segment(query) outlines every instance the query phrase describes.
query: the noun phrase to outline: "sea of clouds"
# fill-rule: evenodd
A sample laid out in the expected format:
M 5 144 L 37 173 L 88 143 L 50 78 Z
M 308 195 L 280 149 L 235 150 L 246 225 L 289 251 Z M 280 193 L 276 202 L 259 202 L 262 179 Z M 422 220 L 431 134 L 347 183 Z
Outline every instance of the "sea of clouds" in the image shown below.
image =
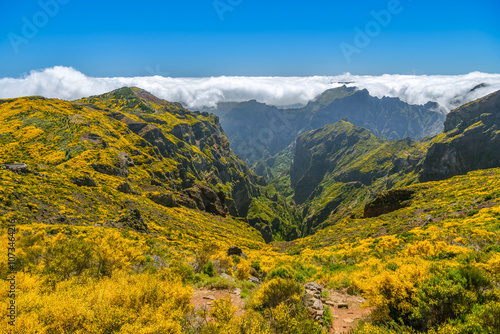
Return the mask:
M 104 93 L 125 86 L 136 86 L 146 90 L 159 97 L 174 102 L 181 102 L 189 108 L 215 107 L 218 102 L 255 100 L 268 104 L 278 106 L 303 105 L 328 89 L 338 87 L 344 84 L 367 89 L 371 95 L 379 97 L 396 97 L 411 104 L 424 104 L 430 101 L 439 103 L 443 110 L 447 112 L 463 104 L 484 96 L 500 89 L 500 74 L 490 74 L 477 72 L 461 75 L 398 75 L 364 76 L 345 74 L 338 76 L 284 77 L 239 77 L 175 78 L 159 76 L 135 77 L 90 77 L 70 67 L 58 66 L 32 72 L 20 78 L 0 78 L 0 98 L 7 98 L 34 95 L 71 100 Z

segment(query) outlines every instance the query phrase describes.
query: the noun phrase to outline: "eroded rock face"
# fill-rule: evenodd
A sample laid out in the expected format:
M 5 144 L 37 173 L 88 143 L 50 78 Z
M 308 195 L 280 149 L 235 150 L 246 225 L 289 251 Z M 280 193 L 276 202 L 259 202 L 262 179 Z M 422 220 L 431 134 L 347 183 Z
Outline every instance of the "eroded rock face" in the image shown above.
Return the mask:
M 223 192 L 216 193 L 215 191 L 208 187 L 203 185 L 198 184 L 193 187 L 185 190 L 184 193 L 191 199 L 195 202 L 198 209 L 204 211 L 217 215 L 226 217 L 225 216 L 229 213 L 225 201 L 225 196 Z
M 500 91 L 457 109 L 448 114 L 445 124 L 444 134 L 435 138 L 434 142 L 428 151 L 423 164 L 423 169 L 420 176 L 420 181 L 431 181 L 445 179 L 457 175 L 461 175 L 474 170 L 500 167 Z
M 119 112 L 108 112 L 108 116 L 126 124 L 128 129 L 140 137 L 137 144 L 154 159 L 162 160 L 166 158 L 177 162 L 176 168 L 167 172 L 159 170 L 154 171 L 155 182 L 171 185 L 171 190 L 176 193 L 176 204 L 192 207 L 218 215 L 224 216 L 229 212 L 235 216 L 246 216 L 252 198 L 259 189 L 255 186 L 260 180 L 240 159 L 235 157 L 229 146 L 229 142 L 216 116 L 203 112 L 199 118 L 200 113 L 192 113 L 184 108 L 179 104 L 166 102 L 157 98 L 144 90 L 123 88 L 96 98 L 116 98 L 123 99 L 129 105 L 134 108 L 132 113 L 135 117 Z M 226 206 L 225 197 L 210 190 L 197 187 L 201 181 L 214 186 L 230 182 L 234 183 L 233 192 L 225 194 L 231 199 L 229 204 L 230 210 Z M 105 174 L 120 176 L 125 175 L 126 168 L 121 166 L 97 165 L 93 168 Z M 180 122 L 167 121 L 154 112 L 158 105 L 163 106 L 166 110 Z M 144 164 L 144 158 L 138 158 L 138 164 Z M 153 109 L 147 102 L 154 102 Z M 159 199 L 161 203 L 166 203 L 163 199 Z M 190 117 L 189 123 L 184 121 Z
M 408 206 L 410 201 L 415 194 L 415 190 L 405 189 L 396 189 L 394 190 L 390 190 L 379 195 L 371 202 L 366 205 L 364 209 L 364 218 L 368 218 L 380 216 L 380 215 L 389 213 L 402 208 Z

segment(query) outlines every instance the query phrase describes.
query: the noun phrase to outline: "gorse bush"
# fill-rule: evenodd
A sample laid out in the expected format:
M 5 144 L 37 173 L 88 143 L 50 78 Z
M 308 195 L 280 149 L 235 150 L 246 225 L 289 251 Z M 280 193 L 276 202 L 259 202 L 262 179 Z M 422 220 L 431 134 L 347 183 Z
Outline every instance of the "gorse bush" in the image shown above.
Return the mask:
M 180 281 L 171 278 L 164 280 L 155 275 L 147 274 L 133 274 L 122 272 L 116 273 L 110 278 L 92 279 L 82 282 L 74 277 L 62 282 L 56 283 L 52 291 L 47 293 L 40 276 L 19 272 L 16 277 L 18 284 L 18 291 L 16 301 L 18 313 L 14 330 L 18 333 L 136 333 L 181 333 L 181 320 L 191 309 L 190 299 L 192 294 L 192 288 L 184 286 Z M 5 321 L 1 321 L 0 328 L 1 333 L 10 333 L 12 328 Z M 7 282 L 3 281 L 0 284 L 1 291 L 8 291 Z M 0 313 L 3 318 L 7 319 L 7 308 L 3 308 Z
M 251 302 L 251 306 L 255 309 L 273 308 L 282 303 L 289 305 L 300 302 L 304 289 L 302 285 L 291 279 L 284 279 L 278 277 L 263 284 L 260 288 L 254 295 Z
M 237 268 L 236 275 L 235 275 L 237 279 L 243 281 L 247 280 L 250 276 L 250 267 L 249 262 L 243 259 L 238 263 Z

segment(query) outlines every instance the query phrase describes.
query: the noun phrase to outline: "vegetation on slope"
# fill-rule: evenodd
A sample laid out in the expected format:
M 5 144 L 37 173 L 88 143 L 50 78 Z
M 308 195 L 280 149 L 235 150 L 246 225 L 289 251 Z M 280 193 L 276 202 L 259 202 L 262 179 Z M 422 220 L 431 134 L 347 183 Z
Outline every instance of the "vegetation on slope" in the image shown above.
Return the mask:
M 313 146 L 311 160 L 329 151 L 328 140 L 354 140 L 356 150 L 335 150 L 315 193 L 305 201 L 309 213 L 325 213 L 322 227 L 314 235 L 288 242 L 265 243 L 262 234 L 248 224 L 254 219 L 263 222 L 283 221 L 284 231 L 291 234 L 300 215 L 291 205 L 291 192 L 279 193 L 291 183 L 285 175 L 251 197 L 236 193 L 235 183 L 248 179 L 248 190 L 258 178 L 237 167 L 246 168 L 223 144 L 224 137 L 213 115 L 191 113 L 132 88 L 73 103 L 36 97 L 0 101 L 2 163 L 25 163 L 29 166 L 9 165 L 0 169 L 0 246 L 9 248 L 8 227 L 16 221 L 16 293 L 17 317 L 14 329 L 5 321 L 0 323 L 1 332 L 24 333 L 320 333 L 327 330 L 310 318 L 303 283 L 314 280 L 326 286 L 365 296 L 372 315 L 357 326 L 357 333 L 497 333 L 500 323 L 500 169 L 479 170 L 438 182 L 417 183 L 419 162 L 433 141 L 385 141 L 344 121 L 330 126 L 338 132 L 318 130 L 304 135 L 304 143 Z M 214 301 L 210 310 L 194 310 L 190 302 L 194 290 L 201 287 L 230 289 L 240 287 L 247 309 L 237 315 L 229 298 Z M 248 200 L 248 221 L 228 215 L 226 196 Z M 10 265 L 6 256 L 0 259 L 0 301 L 8 303 Z M 348 179 L 354 172 L 372 176 L 369 185 Z M 328 206 L 332 197 L 347 205 L 334 213 Z M 228 255 L 227 249 L 236 244 L 246 256 Z M 260 287 L 247 281 L 250 274 L 261 279 Z M 158 136 L 148 137 L 143 134 L 156 127 Z M 201 135 L 194 133 L 203 126 L 210 130 Z M 9 313 L 5 307 L 0 313 L 5 320 Z M 379 195 L 379 190 L 402 187 Z

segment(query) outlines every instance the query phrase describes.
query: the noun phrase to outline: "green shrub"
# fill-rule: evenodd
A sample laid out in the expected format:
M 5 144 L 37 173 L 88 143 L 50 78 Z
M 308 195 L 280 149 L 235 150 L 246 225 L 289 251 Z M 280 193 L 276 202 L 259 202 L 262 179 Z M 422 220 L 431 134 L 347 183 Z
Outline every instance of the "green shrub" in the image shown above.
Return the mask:
M 231 280 L 220 277 L 210 277 L 204 274 L 197 274 L 195 277 L 196 284 L 195 285 L 197 288 L 204 287 L 209 290 L 214 289 L 218 290 L 233 289 L 237 287 L 237 283 Z
M 333 323 L 333 316 L 331 312 L 330 307 L 326 306 L 324 310 L 323 317 L 324 324 L 327 328 L 331 328 Z
M 213 262 L 209 262 L 203 266 L 202 273 L 209 276 L 209 277 L 213 277 L 216 276 L 216 271 L 215 271 Z
M 278 267 L 280 268 L 275 268 L 270 271 L 266 277 L 267 282 L 276 278 L 289 279 L 293 279 L 294 277 L 293 273 L 290 268 L 284 267 Z
M 251 264 L 251 268 L 255 269 L 259 274 L 262 270 L 261 269 L 260 263 L 256 262 L 252 262 Z

